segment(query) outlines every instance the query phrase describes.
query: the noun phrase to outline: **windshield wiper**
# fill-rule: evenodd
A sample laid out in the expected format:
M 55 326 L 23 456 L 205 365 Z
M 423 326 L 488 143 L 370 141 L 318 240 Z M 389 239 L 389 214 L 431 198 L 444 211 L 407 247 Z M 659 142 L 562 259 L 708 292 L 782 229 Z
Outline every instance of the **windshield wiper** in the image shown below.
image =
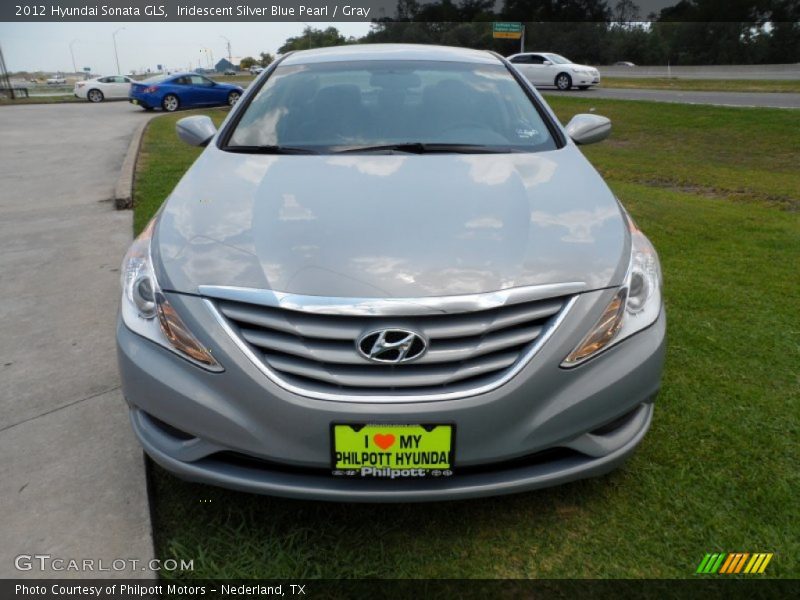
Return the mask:
M 508 153 L 517 151 L 508 146 L 489 146 L 478 144 L 450 143 L 434 143 L 410 142 L 408 143 L 388 144 L 384 145 L 344 147 L 333 150 L 337 153 L 387 152 L 403 152 L 415 154 L 440 153 L 478 154 L 483 153 Z
M 308 148 L 277 145 L 252 145 L 250 146 L 226 146 L 224 150 L 232 152 L 258 154 L 320 154 L 316 151 Z

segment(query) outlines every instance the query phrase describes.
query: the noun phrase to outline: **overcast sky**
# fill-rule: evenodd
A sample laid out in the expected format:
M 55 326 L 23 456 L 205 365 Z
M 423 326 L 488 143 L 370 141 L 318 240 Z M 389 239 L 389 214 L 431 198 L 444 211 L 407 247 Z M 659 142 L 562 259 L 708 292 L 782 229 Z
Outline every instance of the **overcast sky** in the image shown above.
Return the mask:
M 116 72 L 112 39 L 112 33 L 119 28 L 126 27 L 116 35 L 120 66 L 122 73 L 156 68 L 159 63 L 170 69 L 194 68 L 207 65 L 207 57 L 213 54 L 214 63 L 227 55 L 226 42 L 221 36 L 229 37 L 233 57 L 256 56 L 262 51 L 275 53 L 288 37 L 299 35 L 305 26 L 302 22 L 260 23 L 150 23 L 142 22 L 120 23 L 0 23 L 0 42 L 9 71 L 72 71 L 72 60 L 70 54 L 70 41 L 77 40 L 72 44 L 77 70 L 90 66 L 93 73 L 110 74 Z M 333 25 L 345 36 L 361 36 L 369 31 L 369 23 L 342 22 L 338 23 L 310 23 L 315 29 Z

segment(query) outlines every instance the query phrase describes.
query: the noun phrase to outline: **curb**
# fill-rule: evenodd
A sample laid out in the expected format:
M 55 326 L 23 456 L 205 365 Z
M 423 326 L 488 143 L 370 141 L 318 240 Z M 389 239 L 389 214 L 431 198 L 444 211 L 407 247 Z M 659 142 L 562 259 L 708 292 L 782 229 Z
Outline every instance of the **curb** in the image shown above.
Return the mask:
M 132 208 L 133 198 L 133 187 L 136 163 L 143 135 L 149 120 L 149 119 L 140 124 L 134 132 L 124 159 L 115 187 L 113 199 L 116 209 L 120 210 Z

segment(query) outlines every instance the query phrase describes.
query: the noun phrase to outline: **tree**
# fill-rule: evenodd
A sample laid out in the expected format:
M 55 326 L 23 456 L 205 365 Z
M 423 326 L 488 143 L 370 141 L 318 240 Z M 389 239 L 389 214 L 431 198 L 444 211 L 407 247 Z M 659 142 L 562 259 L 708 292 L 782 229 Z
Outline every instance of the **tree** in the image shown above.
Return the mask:
M 551 25 L 555 25 L 554 21 L 564 22 L 571 21 L 608 21 L 611 16 L 611 10 L 605 0 L 505 0 L 502 11 L 503 19 L 527 22 L 547 22 Z
M 354 39 L 344 37 L 336 28 L 331 26 L 323 30 L 310 27 L 306 27 L 303 31 L 302 35 L 288 38 L 284 44 L 278 50 L 279 54 L 283 54 L 291 51 L 342 45 L 355 42 Z
M 628 23 L 640 20 L 640 13 L 638 5 L 632 0 L 619 0 L 614 7 L 612 17 L 613 21 L 620 23 Z
M 601 65 L 627 59 L 641 65 L 733 64 L 790 63 L 800 61 L 800 0 L 676 0 L 657 14 L 648 14 L 648 22 L 641 22 L 639 0 L 397 0 L 397 20 L 385 19 L 374 22 L 370 31 L 358 43 L 407 43 L 452 45 L 497 51 L 505 56 L 519 51 L 519 40 L 493 39 L 491 21 L 520 21 L 525 23 L 527 49 L 544 49 L 562 54 L 577 62 Z M 290 38 L 280 51 L 352 42 L 330 28 L 326 31 L 306 29 L 301 37 Z
M 270 53 L 260 52 L 260 58 L 259 62 L 260 66 L 265 67 L 269 66 L 274 60 L 274 56 Z
M 257 63 L 256 59 L 250 56 L 241 59 L 240 64 L 240 68 L 244 70 L 248 70 Z

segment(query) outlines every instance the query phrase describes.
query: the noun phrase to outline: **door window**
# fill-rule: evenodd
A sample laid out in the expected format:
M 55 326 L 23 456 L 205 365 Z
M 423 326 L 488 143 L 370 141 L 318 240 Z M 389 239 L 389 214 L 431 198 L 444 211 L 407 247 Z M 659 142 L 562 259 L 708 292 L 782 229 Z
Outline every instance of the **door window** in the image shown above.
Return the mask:
M 196 75 L 189 76 L 192 85 L 206 87 L 210 87 L 214 84 L 210 80 L 204 77 Z

